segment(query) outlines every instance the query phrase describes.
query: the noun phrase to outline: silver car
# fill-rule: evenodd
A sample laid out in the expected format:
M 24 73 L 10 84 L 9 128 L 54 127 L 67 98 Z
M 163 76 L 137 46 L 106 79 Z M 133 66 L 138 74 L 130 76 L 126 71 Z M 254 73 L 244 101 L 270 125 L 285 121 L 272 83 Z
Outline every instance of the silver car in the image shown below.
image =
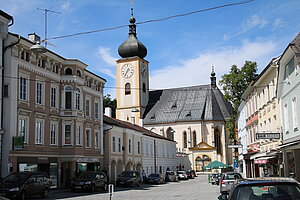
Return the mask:
M 183 180 L 187 180 L 187 178 L 188 180 L 187 175 L 185 171 L 179 171 L 177 172 L 178 178 L 178 179 Z
M 234 184 L 237 179 L 242 179 L 242 178 L 241 174 L 240 174 L 236 172 L 225 172 L 227 173 L 222 173 L 221 177 L 220 188 L 220 193 L 223 194 L 227 194 L 229 193 L 231 189 L 233 184 Z

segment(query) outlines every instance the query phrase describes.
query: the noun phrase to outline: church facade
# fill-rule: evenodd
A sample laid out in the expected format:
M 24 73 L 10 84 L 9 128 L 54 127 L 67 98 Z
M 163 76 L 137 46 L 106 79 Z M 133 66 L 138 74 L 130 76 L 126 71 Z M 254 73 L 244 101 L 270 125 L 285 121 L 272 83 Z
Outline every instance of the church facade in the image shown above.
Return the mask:
M 176 141 L 176 145 L 178 161 L 176 166 L 178 170 L 184 170 L 193 169 L 198 171 L 202 171 L 204 166 L 215 160 L 228 164 L 232 164 L 232 154 L 231 150 L 227 148 L 229 139 L 229 134 L 226 129 L 226 122 L 230 117 L 232 107 L 229 103 L 225 101 L 222 93 L 218 88 L 216 84 L 216 78 L 213 70 L 211 74 L 211 84 L 161 90 L 149 91 L 149 62 L 144 59 L 147 54 L 147 48 L 136 38 L 136 31 L 135 18 L 131 16 L 130 20 L 128 40 L 121 44 L 118 50 L 119 54 L 122 58 L 117 61 L 116 71 L 117 103 L 116 118 L 122 120 L 127 121 L 142 126 L 155 133 Z

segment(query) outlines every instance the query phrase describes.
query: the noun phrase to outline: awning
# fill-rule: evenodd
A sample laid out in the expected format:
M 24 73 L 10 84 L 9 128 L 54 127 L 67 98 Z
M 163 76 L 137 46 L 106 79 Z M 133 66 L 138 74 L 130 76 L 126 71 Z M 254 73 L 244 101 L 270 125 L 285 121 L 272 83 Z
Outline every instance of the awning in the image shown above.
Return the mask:
M 261 157 L 266 156 L 266 152 L 262 152 L 264 153 L 257 153 L 251 156 L 250 155 L 250 160 L 251 160 Z
M 298 141 L 294 141 L 296 142 L 285 143 L 287 144 L 278 145 L 278 146 L 280 149 L 294 145 L 298 144 L 300 142 Z
M 273 156 L 268 156 L 264 157 L 261 157 L 254 160 L 254 164 L 267 164 L 269 159 L 276 158 Z

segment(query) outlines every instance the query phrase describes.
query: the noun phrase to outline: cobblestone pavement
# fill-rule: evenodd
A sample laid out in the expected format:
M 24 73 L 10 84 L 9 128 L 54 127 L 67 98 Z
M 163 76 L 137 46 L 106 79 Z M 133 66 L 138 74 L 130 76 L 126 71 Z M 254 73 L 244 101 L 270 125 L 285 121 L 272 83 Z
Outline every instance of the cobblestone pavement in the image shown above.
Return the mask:
M 176 200 L 216 200 L 219 195 L 219 186 L 209 184 L 207 180 L 207 175 L 200 175 L 194 179 L 190 179 L 186 181 L 181 181 L 177 183 L 167 183 L 160 185 L 153 185 L 143 184 L 139 187 L 127 188 L 122 188 L 116 187 L 113 195 L 112 200 Z M 91 200 L 109 200 L 109 194 L 105 192 L 100 191 L 92 194 L 86 193 L 72 193 L 67 190 L 57 190 L 55 191 L 51 191 L 47 199 L 55 199 L 82 200 L 86 199 Z M 39 199 L 41 198 L 36 197 L 35 200 Z

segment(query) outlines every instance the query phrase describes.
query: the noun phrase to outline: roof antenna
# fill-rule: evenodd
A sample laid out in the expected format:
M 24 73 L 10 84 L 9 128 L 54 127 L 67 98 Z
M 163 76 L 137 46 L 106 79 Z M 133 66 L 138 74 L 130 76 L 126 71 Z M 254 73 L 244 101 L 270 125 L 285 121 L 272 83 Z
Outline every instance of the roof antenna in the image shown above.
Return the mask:
M 130 0 L 131 14 L 131 16 L 135 15 L 133 13 L 133 0 Z
M 37 8 L 37 10 L 45 11 L 44 12 L 44 35 L 45 49 L 47 46 L 47 42 L 48 44 L 47 39 L 47 18 L 48 12 L 54 13 L 61 14 L 61 12 L 59 12 L 47 9 Z

